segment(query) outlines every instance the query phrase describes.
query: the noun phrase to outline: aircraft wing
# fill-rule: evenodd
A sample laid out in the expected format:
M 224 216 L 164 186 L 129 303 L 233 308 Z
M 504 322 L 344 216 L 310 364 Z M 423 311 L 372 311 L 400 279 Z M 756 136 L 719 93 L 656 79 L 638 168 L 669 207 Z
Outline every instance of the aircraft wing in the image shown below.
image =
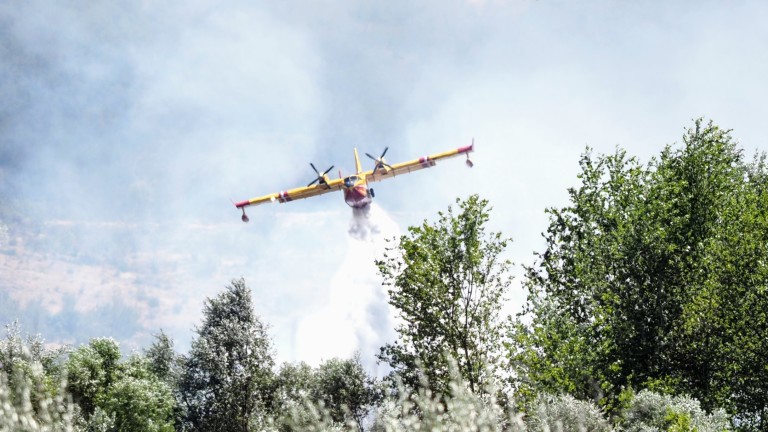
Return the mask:
M 444 152 L 430 155 L 409 161 L 390 165 L 389 167 L 381 168 L 374 170 L 370 170 L 363 173 L 368 182 L 379 181 L 394 177 L 398 175 L 405 174 L 422 169 L 431 167 L 436 165 L 437 161 L 469 153 L 474 150 L 474 144 L 467 146 Z
M 334 179 L 325 184 L 317 184 L 310 186 L 296 188 L 246 200 L 234 204 L 238 208 L 243 208 L 247 206 L 256 205 L 273 202 L 283 203 L 312 197 L 343 189 L 343 179 Z

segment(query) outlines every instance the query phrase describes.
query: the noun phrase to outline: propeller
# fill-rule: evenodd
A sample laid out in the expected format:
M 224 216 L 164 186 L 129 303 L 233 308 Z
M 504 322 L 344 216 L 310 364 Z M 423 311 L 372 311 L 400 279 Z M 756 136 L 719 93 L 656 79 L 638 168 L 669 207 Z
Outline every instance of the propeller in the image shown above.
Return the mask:
M 377 158 L 368 153 L 365 153 L 366 156 L 375 161 L 376 164 L 374 168 L 374 174 L 378 169 L 386 167 L 392 170 L 392 166 L 385 162 L 385 161 L 384 157 L 388 150 L 388 147 L 386 147 L 380 156 Z
M 316 178 L 310 183 L 306 186 L 308 187 L 318 182 L 320 182 L 320 184 L 326 184 L 326 176 L 334 167 L 333 165 L 326 170 L 326 171 L 321 174 L 316 168 L 313 163 L 310 162 L 310 165 L 317 175 L 317 178 Z

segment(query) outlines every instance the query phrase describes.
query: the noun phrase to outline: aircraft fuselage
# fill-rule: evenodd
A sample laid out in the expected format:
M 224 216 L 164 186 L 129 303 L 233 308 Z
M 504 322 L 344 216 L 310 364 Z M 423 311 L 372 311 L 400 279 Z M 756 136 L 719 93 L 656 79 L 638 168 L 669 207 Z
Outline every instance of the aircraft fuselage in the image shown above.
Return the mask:
M 356 208 L 363 208 L 369 205 L 372 201 L 372 197 L 367 186 L 367 184 L 364 177 L 358 174 L 349 176 L 344 179 L 344 190 L 343 190 L 345 202 L 351 207 Z

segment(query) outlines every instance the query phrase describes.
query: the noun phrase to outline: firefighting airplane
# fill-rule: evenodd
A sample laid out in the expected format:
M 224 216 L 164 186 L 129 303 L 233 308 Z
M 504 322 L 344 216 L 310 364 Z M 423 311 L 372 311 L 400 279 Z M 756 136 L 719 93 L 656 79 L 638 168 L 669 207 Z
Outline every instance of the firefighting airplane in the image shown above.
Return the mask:
M 339 170 L 339 179 L 330 179 L 327 174 L 333 169 L 333 165 L 321 174 L 311 162 L 310 165 L 318 176 L 305 187 L 300 187 L 234 203 L 236 207 L 242 210 L 242 221 L 248 223 L 249 219 L 245 212 L 245 207 L 270 202 L 286 203 L 291 201 L 313 197 L 334 191 L 343 191 L 345 202 L 353 208 L 363 208 L 369 205 L 374 197 L 374 189 L 368 187 L 368 183 L 392 178 L 398 175 L 434 166 L 438 160 L 446 159 L 464 154 L 467 156 L 466 165 L 471 168 L 473 164 L 468 155 L 474 150 L 474 139 L 470 145 L 452 150 L 422 157 L 418 159 L 391 165 L 383 159 L 389 147 L 385 148 L 381 155 L 377 158 L 367 153 L 364 154 L 375 162 L 374 169 L 363 172 L 356 147 L 354 150 L 356 173 L 343 178 Z

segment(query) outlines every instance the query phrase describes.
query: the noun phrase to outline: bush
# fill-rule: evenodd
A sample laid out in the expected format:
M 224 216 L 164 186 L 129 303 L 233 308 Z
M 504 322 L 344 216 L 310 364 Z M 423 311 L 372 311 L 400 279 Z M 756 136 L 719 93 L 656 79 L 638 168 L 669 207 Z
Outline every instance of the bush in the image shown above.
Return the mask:
M 611 431 L 612 427 L 605 417 L 602 411 L 595 405 L 589 402 L 578 400 L 569 395 L 560 395 L 556 396 L 544 395 L 538 398 L 535 404 L 535 410 L 527 416 L 527 424 L 530 431 L 541 431 L 546 432 L 551 430 L 558 431 Z
M 65 393 L 63 383 L 54 395 L 48 389 L 48 383 L 42 365 L 38 362 L 30 362 L 26 368 L 13 371 L 15 377 L 11 384 L 5 372 L 0 372 L 0 431 L 32 432 L 64 431 L 69 432 L 74 430 L 73 424 L 74 408 L 70 398 Z
M 493 396 L 482 396 L 472 393 L 462 381 L 452 380 L 449 384 L 452 393 L 451 397 L 443 397 L 424 387 L 411 392 L 400 386 L 398 397 L 393 396 L 386 399 L 376 413 L 373 431 L 380 432 L 429 431 L 437 430 L 447 432 L 474 431 L 524 431 L 525 427 L 520 416 L 508 415 Z
M 718 432 L 731 429 L 729 418 L 721 408 L 708 415 L 701 407 L 699 401 L 687 396 L 672 396 L 659 394 L 644 390 L 635 396 L 625 414 L 625 423 L 623 428 L 628 432 L 677 431 Z

